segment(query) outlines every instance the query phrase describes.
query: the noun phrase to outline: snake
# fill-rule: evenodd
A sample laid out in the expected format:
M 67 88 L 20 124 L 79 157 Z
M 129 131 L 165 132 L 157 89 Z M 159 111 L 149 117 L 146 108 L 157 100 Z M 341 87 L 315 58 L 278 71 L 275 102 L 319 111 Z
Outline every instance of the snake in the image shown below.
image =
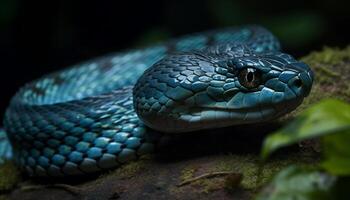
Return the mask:
M 13 96 L 5 113 L 3 123 L 4 127 L 0 132 L 0 161 L 13 160 L 28 176 L 41 177 L 51 176 L 55 177 L 81 175 L 97 173 L 106 170 L 110 170 L 155 151 L 157 142 L 165 135 L 183 134 L 185 141 L 187 133 L 238 125 L 268 122 L 294 110 L 310 92 L 314 77 L 312 70 L 308 65 L 283 52 L 277 38 L 265 28 L 257 25 L 245 25 L 247 26 L 232 27 L 191 34 L 150 46 L 113 53 L 86 61 L 46 75 L 25 85 Z

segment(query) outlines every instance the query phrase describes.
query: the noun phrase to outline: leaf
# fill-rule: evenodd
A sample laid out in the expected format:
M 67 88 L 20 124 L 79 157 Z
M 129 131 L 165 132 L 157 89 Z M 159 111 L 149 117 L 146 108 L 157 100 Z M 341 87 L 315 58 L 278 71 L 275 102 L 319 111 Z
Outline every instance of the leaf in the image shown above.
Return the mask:
M 325 135 L 343 132 L 350 132 L 350 105 L 342 101 L 333 99 L 326 99 L 314 105 L 305 111 L 294 120 L 285 127 L 278 131 L 272 134 L 265 139 L 262 150 L 262 156 L 265 160 L 271 153 L 280 148 L 293 144 L 302 140 L 318 137 Z
M 336 177 L 320 172 L 294 166 L 292 166 L 285 169 L 280 172 L 273 178 L 272 182 L 259 193 L 256 200 L 291 200 L 289 199 L 298 200 L 322 200 L 333 199 L 334 195 L 332 192 L 336 184 Z
M 350 147 L 349 143 L 350 139 L 350 131 L 346 131 L 348 132 L 343 132 L 335 134 L 329 135 L 327 135 L 322 138 L 323 150 L 323 155 L 324 157 L 321 166 L 326 170 L 332 174 L 337 175 L 350 175 Z

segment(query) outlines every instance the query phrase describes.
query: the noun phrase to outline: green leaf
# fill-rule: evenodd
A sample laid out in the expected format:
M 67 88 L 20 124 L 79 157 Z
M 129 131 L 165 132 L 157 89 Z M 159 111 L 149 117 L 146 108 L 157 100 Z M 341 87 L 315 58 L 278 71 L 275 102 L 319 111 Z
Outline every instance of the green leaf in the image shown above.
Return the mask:
M 350 139 L 350 131 L 345 131 L 347 132 L 341 132 L 341 133 L 324 136 L 322 139 L 323 149 L 323 155 L 324 157 L 322 162 L 321 165 L 324 169 L 331 173 L 335 175 L 350 175 L 350 147 L 349 143 Z
M 256 200 L 291 200 L 289 199 L 298 200 L 324 200 L 333 199 L 334 195 L 332 192 L 336 184 L 336 177 L 321 172 L 315 171 L 309 169 L 299 168 L 295 166 L 291 166 L 283 170 L 274 177 L 271 183 L 258 194 Z
M 322 100 L 322 101 L 306 110 L 293 121 L 285 127 L 278 131 L 272 134 L 265 139 L 264 144 L 262 150 L 262 157 L 265 159 L 273 152 L 278 149 L 295 143 L 302 140 L 307 139 L 318 137 L 325 135 L 343 132 L 350 132 L 350 105 L 342 101 L 332 99 Z

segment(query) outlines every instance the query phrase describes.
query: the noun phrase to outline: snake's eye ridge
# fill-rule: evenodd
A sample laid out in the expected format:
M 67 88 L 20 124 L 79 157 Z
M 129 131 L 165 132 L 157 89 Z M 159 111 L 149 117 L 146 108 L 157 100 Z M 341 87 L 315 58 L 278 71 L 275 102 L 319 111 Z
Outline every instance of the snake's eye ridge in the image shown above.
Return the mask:
M 240 70 L 238 75 L 238 79 L 241 85 L 246 88 L 249 89 L 257 88 L 261 83 L 261 72 L 258 70 L 254 68 L 245 68 L 241 70 Z

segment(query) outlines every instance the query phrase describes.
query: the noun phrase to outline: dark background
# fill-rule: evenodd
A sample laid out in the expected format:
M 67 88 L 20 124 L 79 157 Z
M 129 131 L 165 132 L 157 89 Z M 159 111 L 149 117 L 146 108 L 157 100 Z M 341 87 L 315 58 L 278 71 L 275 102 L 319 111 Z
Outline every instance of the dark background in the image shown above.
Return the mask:
M 106 1 L 67 0 L 61 1 L 0 0 L 0 59 L 1 63 L 0 80 L 0 118 L 11 97 L 21 85 L 29 81 L 39 77 L 44 74 L 86 59 L 127 48 L 142 46 L 183 34 L 227 26 L 249 24 L 260 24 L 268 28 L 281 40 L 284 50 L 297 57 L 302 56 L 313 50 L 320 50 L 324 46 L 332 46 L 345 47 L 350 41 L 350 32 L 348 27 L 350 20 L 349 1 L 321 0 L 308 1 L 304 0 L 285 1 L 281 0 L 269 0 L 259 1 L 237 0 L 163 1 Z

